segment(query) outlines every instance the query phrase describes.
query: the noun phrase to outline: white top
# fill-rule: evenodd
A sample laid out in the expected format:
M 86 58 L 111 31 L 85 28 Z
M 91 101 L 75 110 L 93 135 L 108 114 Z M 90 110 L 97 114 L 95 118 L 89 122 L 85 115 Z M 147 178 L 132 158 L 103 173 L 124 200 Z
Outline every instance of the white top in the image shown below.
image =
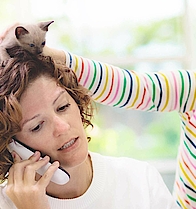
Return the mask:
M 145 162 L 143 162 L 129 158 L 120 157 L 120 158 L 103 156 L 99 154 L 90 152 L 93 166 L 93 179 L 91 184 L 87 191 L 80 197 L 72 199 L 59 199 L 48 197 L 52 209 L 115 209 L 142 209 L 140 208 L 149 209 L 179 209 L 169 191 L 165 185 L 160 175 L 156 169 Z M 6 195 L 5 192 L 6 186 L 0 186 L 0 209 L 14 209 L 16 208 Z

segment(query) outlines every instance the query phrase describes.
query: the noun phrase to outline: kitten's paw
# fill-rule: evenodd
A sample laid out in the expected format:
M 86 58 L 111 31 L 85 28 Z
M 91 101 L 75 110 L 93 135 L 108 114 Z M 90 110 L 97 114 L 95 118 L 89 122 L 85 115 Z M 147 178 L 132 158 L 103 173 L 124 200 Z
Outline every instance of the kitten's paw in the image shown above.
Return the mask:
M 10 58 L 9 54 L 4 54 L 0 56 L 0 62 L 1 66 L 5 67 L 4 66 L 8 63 L 8 61 Z
M 1 67 L 5 67 L 7 64 L 9 60 L 9 59 L 1 61 L 0 60 L 0 65 Z

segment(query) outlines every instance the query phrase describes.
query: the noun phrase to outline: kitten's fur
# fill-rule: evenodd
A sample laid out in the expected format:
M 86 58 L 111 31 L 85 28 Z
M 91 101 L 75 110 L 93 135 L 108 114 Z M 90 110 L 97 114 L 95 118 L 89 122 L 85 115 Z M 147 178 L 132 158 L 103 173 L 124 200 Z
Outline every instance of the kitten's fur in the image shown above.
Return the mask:
M 34 54 L 41 54 L 45 45 L 45 39 L 46 33 L 48 30 L 49 25 L 55 21 L 50 21 L 48 22 L 41 22 L 37 24 L 26 24 L 24 25 L 16 24 L 11 27 L 3 34 L 2 39 L 0 43 L 0 62 L 1 64 L 6 62 L 10 57 L 8 53 L 7 54 L 7 49 L 11 48 L 15 46 L 19 46 L 25 49 Z

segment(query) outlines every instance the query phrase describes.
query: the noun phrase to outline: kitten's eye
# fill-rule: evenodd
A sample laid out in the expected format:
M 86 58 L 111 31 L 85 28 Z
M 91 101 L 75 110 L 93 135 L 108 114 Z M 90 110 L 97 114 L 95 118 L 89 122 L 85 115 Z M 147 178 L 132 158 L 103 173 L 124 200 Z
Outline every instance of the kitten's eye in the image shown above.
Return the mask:
M 42 46 L 45 46 L 45 42 L 46 44 L 45 40 L 43 43 L 42 41 Z
M 69 103 L 67 104 L 62 106 L 57 109 L 57 111 L 62 112 L 66 110 L 70 105 Z
M 31 46 L 29 47 L 34 47 L 36 45 L 32 44 L 28 44 Z
M 30 130 L 33 132 L 37 132 L 42 128 L 44 121 L 42 121 L 42 122 L 32 129 Z

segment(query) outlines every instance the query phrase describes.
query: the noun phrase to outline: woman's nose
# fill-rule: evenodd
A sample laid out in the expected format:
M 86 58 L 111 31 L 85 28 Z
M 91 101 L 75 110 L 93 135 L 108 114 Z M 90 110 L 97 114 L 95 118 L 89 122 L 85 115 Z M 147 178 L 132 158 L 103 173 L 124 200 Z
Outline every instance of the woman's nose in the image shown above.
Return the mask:
M 53 120 L 54 122 L 54 133 L 53 131 L 54 136 L 57 136 L 55 137 L 62 135 L 62 134 L 66 134 L 69 129 L 70 129 L 70 125 L 69 124 L 65 119 L 61 117 L 55 116 Z

